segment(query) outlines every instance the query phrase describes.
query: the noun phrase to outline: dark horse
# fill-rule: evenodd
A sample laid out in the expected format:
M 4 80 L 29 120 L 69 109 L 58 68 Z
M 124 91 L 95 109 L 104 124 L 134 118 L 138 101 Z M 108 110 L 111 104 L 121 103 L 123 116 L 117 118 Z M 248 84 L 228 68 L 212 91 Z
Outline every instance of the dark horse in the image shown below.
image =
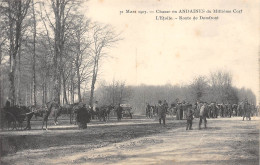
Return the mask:
M 110 106 L 101 106 L 99 110 L 97 115 L 100 121 L 102 120 L 105 121 L 109 120 L 110 113 L 114 108 L 114 106 L 112 105 L 108 105 Z
M 73 108 L 75 104 L 76 106 L 75 102 L 74 104 L 66 104 L 61 107 L 61 108 L 64 113 L 65 111 L 67 115 L 69 115 L 70 120 L 70 124 L 72 124 L 74 117 L 75 114 L 74 113 Z

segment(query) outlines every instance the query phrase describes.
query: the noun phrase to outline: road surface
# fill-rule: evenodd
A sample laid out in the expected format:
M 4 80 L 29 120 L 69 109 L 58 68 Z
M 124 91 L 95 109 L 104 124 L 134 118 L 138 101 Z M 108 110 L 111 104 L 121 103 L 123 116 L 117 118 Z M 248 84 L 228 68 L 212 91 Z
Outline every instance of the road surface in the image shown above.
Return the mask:
M 160 125 L 155 120 L 151 119 L 129 120 L 118 123 L 96 124 L 90 124 L 88 130 L 79 130 L 73 126 L 62 126 L 52 127 L 47 131 L 38 130 L 26 131 L 6 132 L 2 133 L 2 143 L 9 142 L 15 139 L 20 139 L 15 144 L 26 143 L 16 148 L 14 153 L 11 152 L 3 156 L 1 162 L 3 164 L 99 164 L 194 164 L 225 164 L 242 164 L 255 165 L 259 164 L 259 118 L 254 118 L 250 121 L 242 121 L 242 118 L 234 117 L 236 118 L 228 118 L 208 119 L 208 129 L 198 130 L 198 118 L 193 121 L 193 130 L 185 131 L 185 121 L 170 120 L 166 126 Z M 67 129 L 58 129 L 64 127 Z

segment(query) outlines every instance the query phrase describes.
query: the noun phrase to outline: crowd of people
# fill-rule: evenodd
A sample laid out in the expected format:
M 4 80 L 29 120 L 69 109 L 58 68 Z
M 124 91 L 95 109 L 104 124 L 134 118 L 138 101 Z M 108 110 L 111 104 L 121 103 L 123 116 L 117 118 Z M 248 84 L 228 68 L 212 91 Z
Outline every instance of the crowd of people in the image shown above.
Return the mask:
M 258 114 L 258 108 L 254 104 L 250 104 L 246 98 L 245 100 L 240 102 L 237 104 L 226 103 L 226 104 L 223 103 L 219 104 L 215 102 L 208 103 L 206 102 L 199 101 L 193 104 L 185 102 L 186 101 L 181 102 L 177 101 L 169 106 L 166 100 L 163 101 L 159 100 L 157 105 L 151 105 L 147 102 L 146 109 L 146 116 L 147 118 L 151 118 L 155 117 L 159 118 L 160 125 L 162 120 L 164 125 L 165 123 L 166 114 L 174 116 L 176 116 L 176 120 L 180 120 L 185 119 L 187 120 L 187 125 L 186 129 L 192 129 L 192 121 L 194 117 L 199 118 L 199 130 L 201 127 L 202 122 L 204 122 L 204 126 L 206 127 L 207 122 L 207 118 L 230 117 L 235 116 L 239 116 L 243 117 L 243 121 L 246 117 L 249 120 L 251 120 L 251 116 L 257 116 Z
M 207 122 L 207 118 L 230 117 L 235 116 L 239 116 L 243 117 L 243 121 L 246 118 L 251 121 L 251 116 L 258 116 L 258 108 L 254 104 L 250 104 L 246 99 L 236 104 L 232 104 L 228 102 L 226 104 L 213 102 L 210 103 L 199 101 L 193 104 L 183 101 L 181 102 L 177 99 L 175 102 L 169 105 L 166 100 L 159 100 L 157 105 L 151 105 L 147 102 L 146 111 L 146 117 L 149 118 L 157 117 L 160 124 L 166 124 L 166 115 L 175 116 L 176 120 L 187 120 L 187 125 L 186 129 L 192 129 L 192 120 L 195 118 L 199 118 L 199 127 L 200 129 L 203 121 L 206 128 Z M 37 114 L 38 115 L 43 117 L 48 116 L 43 120 L 46 121 L 50 113 L 54 107 L 56 113 L 55 122 L 55 126 L 57 122 L 57 118 L 62 110 L 67 109 L 67 112 L 70 111 L 70 114 L 75 114 L 75 121 L 78 122 L 80 128 L 86 128 L 87 123 L 92 119 L 97 119 L 105 121 L 109 119 L 109 115 L 112 110 L 114 111 L 118 121 L 122 120 L 124 110 L 121 104 L 119 104 L 116 106 L 108 105 L 110 106 L 99 106 L 96 100 L 92 108 L 82 103 L 78 103 L 72 104 L 68 106 L 51 106 L 50 108 L 43 108 L 42 116 L 41 114 L 31 107 L 31 111 L 22 112 L 22 114 L 19 113 L 15 116 L 26 116 L 28 121 L 26 129 L 30 129 L 30 120 L 34 114 L 37 118 Z M 5 105 L 6 110 L 15 108 L 11 108 L 10 100 L 8 98 Z M 49 105 L 54 105 L 55 101 L 51 101 Z M 18 109 L 22 109 L 22 107 L 18 107 Z M 132 119 L 132 115 L 130 112 L 130 116 Z M 46 123 L 46 129 L 47 127 L 47 122 Z M 16 114 L 16 112 L 12 114 Z

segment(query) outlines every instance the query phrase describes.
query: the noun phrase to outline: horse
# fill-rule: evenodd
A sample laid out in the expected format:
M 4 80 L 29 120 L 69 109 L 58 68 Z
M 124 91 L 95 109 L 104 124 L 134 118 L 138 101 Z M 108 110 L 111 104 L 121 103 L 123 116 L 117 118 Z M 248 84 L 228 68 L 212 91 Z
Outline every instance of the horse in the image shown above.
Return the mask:
M 70 123 L 71 125 L 75 116 L 75 113 L 73 111 L 73 107 L 79 103 L 75 103 L 73 104 L 66 104 L 61 107 L 62 111 L 64 111 L 69 115 L 70 121 Z
M 54 123 L 55 125 L 58 124 L 57 119 L 60 114 L 61 110 L 61 108 L 58 103 L 57 103 L 53 101 L 46 103 L 47 108 L 45 112 L 43 114 L 42 127 L 42 131 L 43 129 L 44 123 L 46 123 L 46 129 L 47 131 L 47 126 L 48 118 L 52 111 L 54 112 Z
M 62 107 L 62 109 L 67 111 L 67 112 L 70 116 L 70 124 L 73 124 L 73 120 L 75 120 L 74 124 L 76 125 L 78 122 L 78 112 L 77 112 L 80 107 L 82 107 L 83 103 L 79 102 L 78 103 L 70 104 L 68 104 Z
M 98 110 L 97 113 L 98 111 L 97 115 L 100 121 L 103 119 L 103 121 L 105 121 L 109 120 L 110 113 L 114 108 L 114 106 L 112 105 L 108 105 L 110 106 L 103 105 L 105 106 L 101 106 Z

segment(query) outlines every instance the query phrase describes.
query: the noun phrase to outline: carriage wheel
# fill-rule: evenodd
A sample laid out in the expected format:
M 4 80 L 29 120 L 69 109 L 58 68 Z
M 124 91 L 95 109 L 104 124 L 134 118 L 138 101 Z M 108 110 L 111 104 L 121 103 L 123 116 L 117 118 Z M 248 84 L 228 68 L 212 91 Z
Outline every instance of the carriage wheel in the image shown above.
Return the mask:
M 8 119 L 7 122 L 6 120 L 8 129 L 9 131 L 9 126 L 12 126 L 12 130 L 16 129 L 17 131 L 17 125 L 16 127 L 17 122 L 18 122 L 16 118 L 12 113 L 8 112 L 7 111 L 5 115 L 9 115 L 10 118 L 8 122 Z

